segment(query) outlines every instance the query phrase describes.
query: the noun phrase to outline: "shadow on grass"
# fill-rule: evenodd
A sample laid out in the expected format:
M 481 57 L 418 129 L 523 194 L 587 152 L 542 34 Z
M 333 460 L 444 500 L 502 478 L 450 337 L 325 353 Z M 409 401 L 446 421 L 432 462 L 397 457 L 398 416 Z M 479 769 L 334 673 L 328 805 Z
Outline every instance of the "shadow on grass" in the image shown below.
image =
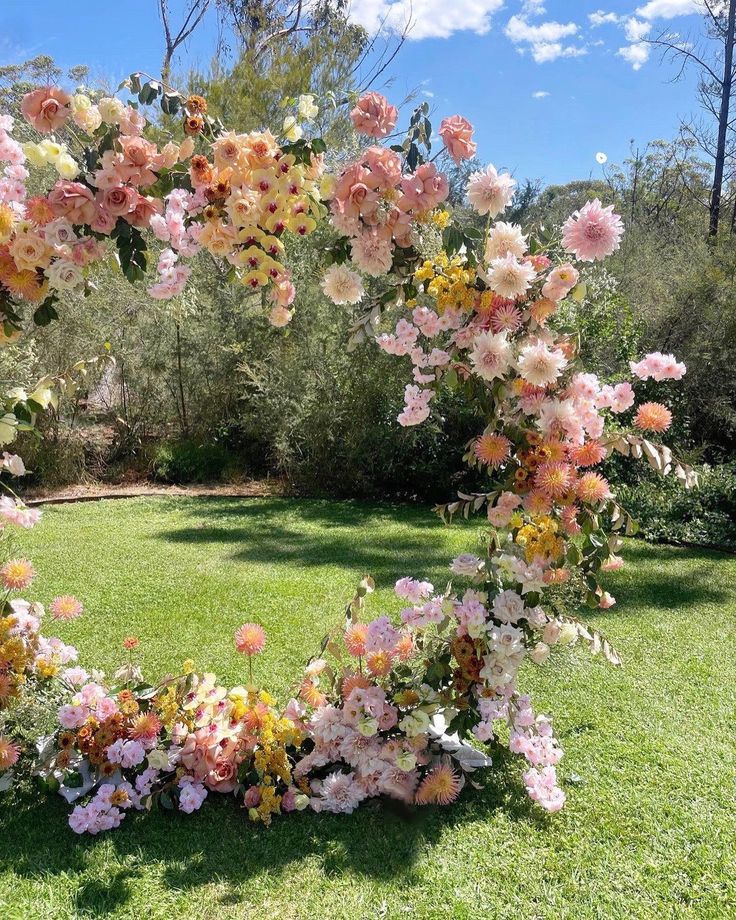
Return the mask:
M 606 579 L 617 599 L 617 605 L 606 612 L 606 617 L 645 608 L 670 610 L 674 614 L 692 610 L 702 604 L 733 603 L 736 569 L 733 556 L 713 550 L 680 548 L 629 541 L 624 553 L 629 565 L 621 573 Z M 733 573 L 729 579 L 726 570 Z
M 60 799 L 42 797 L 30 804 L 20 801 L 0 821 L 0 865 L 20 878 L 39 881 L 60 874 L 73 878 L 75 908 L 85 916 L 106 916 L 130 901 L 133 887 L 152 871 L 156 880 L 175 892 L 195 893 L 202 886 L 226 882 L 227 888 L 219 900 L 224 905 L 240 903 L 243 887 L 251 878 L 270 876 L 276 885 L 282 880 L 293 891 L 293 881 L 304 858 L 318 859 L 324 876 L 345 874 L 412 885 L 418 858 L 439 841 L 448 829 L 489 818 L 500 808 L 506 817 L 546 830 L 548 819 L 529 802 L 521 784 L 518 759 L 500 751 L 481 791 L 467 787 L 458 803 L 449 808 L 403 808 L 389 801 L 370 800 L 351 815 L 300 813 L 275 818 L 270 829 L 250 824 L 243 809 L 224 796 L 211 795 L 200 814 L 187 816 L 175 811 L 128 815 L 120 828 L 97 838 L 75 836 L 66 823 L 69 807 Z M 100 881 L 96 868 L 102 847 L 111 872 Z
M 334 566 L 369 571 L 378 579 L 396 577 L 397 563 L 402 573 L 421 574 L 431 566 L 449 563 L 446 527 L 432 514 L 431 509 L 412 505 L 390 504 L 382 505 L 349 501 L 264 499 L 238 501 L 208 500 L 206 504 L 188 501 L 176 508 L 197 519 L 195 525 L 164 531 L 159 538 L 173 543 L 195 545 L 232 545 L 234 549 L 230 557 L 234 561 L 310 567 Z M 472 526 L 464 525 L 471 545 L 475 539 Z M 401 526 L 415 532 L 420 527 L 423 532 L 419 536 L 401 532 Z M 381 539 L 386 528 L 397 528 L 397 532 Z

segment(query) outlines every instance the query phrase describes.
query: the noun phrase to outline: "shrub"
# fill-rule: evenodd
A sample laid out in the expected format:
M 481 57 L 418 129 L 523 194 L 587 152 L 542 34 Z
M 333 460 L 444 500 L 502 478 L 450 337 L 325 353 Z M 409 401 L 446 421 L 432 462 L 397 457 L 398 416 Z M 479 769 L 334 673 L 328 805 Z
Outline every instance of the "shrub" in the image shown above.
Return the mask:
M 225 447 L 217 443 L 199 443 L 191 440 L 165 441 L 157 447 L 152 463 L 152 474 L 155 479 L 172 484 L 211 482 L 225 478 L 237 472 L 239 465 L 236 456 Z

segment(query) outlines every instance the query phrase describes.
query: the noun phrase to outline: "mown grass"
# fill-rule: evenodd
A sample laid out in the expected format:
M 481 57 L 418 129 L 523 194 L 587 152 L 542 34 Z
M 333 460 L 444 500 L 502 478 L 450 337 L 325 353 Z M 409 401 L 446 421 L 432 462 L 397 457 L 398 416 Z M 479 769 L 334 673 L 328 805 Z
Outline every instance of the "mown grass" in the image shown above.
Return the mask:
M 320 918 L 592 918 L 726 918 L 736 916 L 734 777 L 736 557 L 631 543 L 624 550 L 629 566 L 609 579 L 620 605 L 592 618 L 620 648 L 626 665 L 618 671 L 581 653 L 542 669 L 528 668 L 522 677 L 543 710 L 551 712 L 567 755 L 560 766 L 570 796 L 567 809 L 550 819 L 525 800 L 518 761 L 501 757 L 482 790 L 466 790 L 455 808 L 406 813 L 370 804 L 347 818 L 303 813 L 276 821 L 270 830 L 251 826 L 231 801 L 209 801 L 198 816 L 163 813 L 128 817 L 121 829 L 98 839 L 79 839 L 66 827 L 67 806 L 58 798 L 0 804 L 0 917 L 7 918 Z M 318 501 L 148 499 L 50 508 L 42 527 L 22 536 L 19 548 L 32 557 L 40 573 L 36 595 L 45 602 L 61 591 L 79 594 L 87 605 L 84 618 L 63 628 L 63 636 L 76 643 L 85 662 L 109 669 L 122 661 L 122 637 L 137 634 L 146 672 L 159 675 L 189 656 L 230 682 L 243 681 L 243 664 L 232 648 L 232 630 L 245 619 L 258 619 L 268 630 L 269 643 L 257 669 L 263 681 L 283 695 L 326 630 L 338 621 L 358 579 L 370 571 L 380 586 L 370 606 L 374 612 L 399 609 L 390 589 L 396 577 L 411 572 L 444 585 L 450 555 L 473 545 L 474 526 L 443 528 L 425 509 Z

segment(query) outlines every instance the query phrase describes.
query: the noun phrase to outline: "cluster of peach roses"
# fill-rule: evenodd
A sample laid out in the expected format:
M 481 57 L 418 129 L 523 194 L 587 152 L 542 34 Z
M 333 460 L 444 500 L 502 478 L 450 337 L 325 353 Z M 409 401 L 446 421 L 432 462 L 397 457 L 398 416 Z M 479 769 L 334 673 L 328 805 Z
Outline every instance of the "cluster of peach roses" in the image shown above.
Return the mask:
M 157 259 L 158 279 L 147 288 L 152 298 L 173 298 L 182 292 L 192 271 L 186 261 L 202 250 L 232 265 L 231 279 L 253 292 L 268 291 L 271 303 L 270 321 L 278 327 L 290 322 L 295 291 L 285 262 L 285 242 L 290 234 L 302 236 L 314 231 L 319 210 L 319 182 L 324 170 L 321 140 L 289 142 L 294 126 L 279 139 L 267 130 L 247 134 L 225 133 L 207 114 L 207 101 L 199 96 L 181 97 L 184 139 L 158 146 L 136 101 L 124 103 L 117 97 L 79 92 L 71 94 L 57 86 L 37 88 L 23 98 L 20 111 L 25 122 L 17 131 L 32 138 L 21 144 L 14 136 L 16 126 L 10 114 L 0 115 L 0 303 L 4 338 L 14 339 L 21 333 L 23 308 L 32 307 L 34 320 L 42 325 L 57 317 L 55 305 L 61 298 L 83 293 L 88 286 L 91 267 L 107 257 L 112 239 L 120 267 L 131 282 L 143 279 L 149 262 L 147 236 L 162 243 Z M 170 111 L 173 95 L 149 83 L 140 89 L 139 100 L 149 102 L 160 94 Z M 30 195 L 27 188 L 31 167 L 50 188 L 44 195 Z

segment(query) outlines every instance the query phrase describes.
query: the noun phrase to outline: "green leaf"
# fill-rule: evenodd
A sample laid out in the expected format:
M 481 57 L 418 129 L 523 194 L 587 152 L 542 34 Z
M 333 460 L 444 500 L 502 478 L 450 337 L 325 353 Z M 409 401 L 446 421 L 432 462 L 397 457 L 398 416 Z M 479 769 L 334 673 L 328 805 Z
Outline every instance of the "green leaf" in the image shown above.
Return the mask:
M 35 311 L 33 315 L 33 320 L 35 324 L 42 327 L 50 324 L 53 320 L 58 319 L 58 313 L 53 305 L 53 299 L 49 298 L 42 303 Z

